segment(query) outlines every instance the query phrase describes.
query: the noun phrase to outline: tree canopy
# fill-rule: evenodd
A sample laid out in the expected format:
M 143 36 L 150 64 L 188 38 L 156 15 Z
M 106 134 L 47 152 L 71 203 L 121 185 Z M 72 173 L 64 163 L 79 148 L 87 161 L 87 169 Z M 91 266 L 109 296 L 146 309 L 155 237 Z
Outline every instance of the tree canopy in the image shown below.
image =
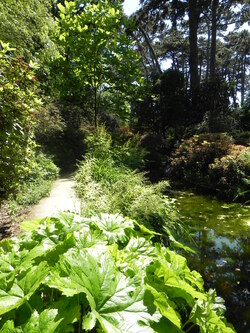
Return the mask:
M 77 98 L 81 101 L 85 96 L 87 91 L 92 93 L 93 105 L 95 112 L 95 124 L 97 121 L 97 117 L 99 98 L 101 93 L 106 90 L 119 93 L 123 93 L 123 99 L 125 100 L 135 96 L 138 89 L 142 83 L 141 74 L 138 66 L 139 58 L 134 51 L 132 39 L 126 32 L 126 26 L 130 22 L 124 17 L 120 1 L 114 1 L 113 3 L 101 1 L 92 2 L 86 1 L 79 7 L 74 1 L 69 2 L 65 1 L 65 5 L 59 4 L 59 17 L 56 22 L 56 40 L 59 46 L 60 52 L 57 58 L 59 67 L 57 79 L 61 84 L 61 93 L 69 97 Z

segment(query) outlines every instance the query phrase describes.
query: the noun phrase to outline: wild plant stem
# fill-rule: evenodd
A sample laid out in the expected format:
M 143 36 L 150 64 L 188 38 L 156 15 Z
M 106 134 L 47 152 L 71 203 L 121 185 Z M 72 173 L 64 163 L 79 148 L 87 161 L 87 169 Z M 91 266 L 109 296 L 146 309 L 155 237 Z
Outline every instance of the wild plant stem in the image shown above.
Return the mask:
M 53 302 L 54 294 L 54 290 L 53 288 L 51 294 L 50 298 L 50 302 Z
M 31 313 L 33 312 L 33 310 L 28 301 L 26 301 L 26 303 Z
M 81 333 L 81 313 L 80 315 L 78 329 L 78 333 Z M 78 307 L 80 303 L 79 298 L 79 294 L 77 294 L 77 297 Z
M 191 327 L 187 328 L 189 329 L 185 331 L 185 333 L 189 332 L 196 324 L 194 323 Z

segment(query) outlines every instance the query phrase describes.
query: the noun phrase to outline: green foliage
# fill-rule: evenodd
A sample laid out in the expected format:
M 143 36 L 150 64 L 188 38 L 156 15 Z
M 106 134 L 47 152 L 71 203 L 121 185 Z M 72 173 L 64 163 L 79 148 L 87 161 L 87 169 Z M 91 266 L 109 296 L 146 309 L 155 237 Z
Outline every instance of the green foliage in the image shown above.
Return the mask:
M 233 333 L 234 329 L 229 326 L 224 317 L 225 309 L 221 299 L 217 298 L 215 291 L 204 292 L 202 277 L 196 271 L 192 271 L 187 267 L 186 259 L 167 248 L 151 242 L 152 232 L 134 222 L 119 215 L 102 215 L 85 218 L 70 214 L 63 214 L 58 218 L 47 218 L 39 221 L 34 225 L 33 221 L 23 223 L 22 228 L 26 231 L 17 239 L 0 241 L 0 313 L 1 317 L 0 332 L 4 333 L 11 332 L 21 333 L 32 332 L 87 332 L 91 331 L 111 333 L 168 332 L 196 332 L 197 327 L 202 332 L 211 333 L 215 332 Z
M 91 135 L 91 133 L 86 137 L 85 141 L 87 145 L 88 149 L 88 156 L 99 159 L 103 159 L 112 158 L 112 139 L 111 135 L 107 132 L 104 126 L 99 126 Z
M 221 198 L 228 200 L 232 200 L 236 198 L 240 200 L 246 200 L 249 187 L 249 169 L 250 165 L 249 154 L 249 148 L 242 146 L 234 145 L 231 138 L 225 134 L 203 134 L 199 135 L 195 135 L 189 139 L 183 141 L 172 157 L 170 173 L 172 179 L 179 181 L 180 179 L 184 184 L 207 191 L 211 191 L 216 194 Z
M 209 177 L 212 183 L 216 185 L 216 189 L 218 196 L 231 200 L 235 199 L 239 200 L 244 201 L 250 200 L 250 148 L 242 146 L 233 146 L 228 154 L 220 158 L 215 159 L 214 163 L 209 165 Z
M 128 167 L 134 166 L 138 166 L 138 162 L 142 161 L 142 154 L 138 145 L 134 145 L 133 138 L 122 146 L 115 145 L 113 149 L 111 137 L 102 126 L 96 133 L 87 137 L 87 141 L 89 150 L 83 161 L 79 163 L 79 168 L 76 174 L 77 187 L 76 189 L 82 203 L 82 213 L 90 215 L 95 214 L 99 212 L 120 213 L 135 219 L 152 227 L 158 231 L 164 229 L 165 223 L 172 227 L 175 225 L 173 222 L 175 215 L 173 208 L 173 204 L 166 198 L 161 195 L 169 185 L 166 181 L 156 185 L 150 185 L 146 179 L 144 173 L 140 173 L 132 170 Z M 134 162 L 132 159 L 134 153 L 137 152 Z M 137 144 L 137 137 L 135 141 Z
M 12 0 L 0 1 L 0 39 L 7 43 L 9 43 L 18 50 L 18 54 L 22 55 L 26 61 L 32 60 L 50 55 L 53 49 L 53 44 L 49 37 L 49 33 L 53 28 L 53 20 L 50 12 L 51 4 L 49 0 L 39 1 L 41 0 L 27 0 L 24 2 L 17 2 Z
M 44 155 L 40 153 L 36 156 L 32 157 L 28 162 L 24 170 L 25 173 L 19 178 L 19 182 L 17 192 L 11 195 L 9 199 L 9 207 L 11 214 L 17 214 L 19 210 L 26 206 L 37 203 L 40 199 L 48 194 L 50 190 L 54 180 L 58 177 L 59 170 L 57 166 L 48 158 Z
M 105 160 L 109 159 L 117 166 L 125 166 L 134 169 L 143 169 L 144 165 L 144 158 L 146 155 L 146 151 L 140 145 L 140 138 L 138 134 L 133 135 L 132 132 L 129 138 L 125 139 L 125 143 L 119 143 L 118 141 L 112 140 L 111 134 L 106 130 L 104 126 L 100 126 L 92 133 L 91 133 L 86 137 L 85 142 L 87 145 L 88 151 L 87 156 L 95 158 L 101 160 Z
M 11 55 L 14 50 L 9 48 L 9 45 L 2 43 L 2 48 L 0 51 L 0 102 L 1 106 L 0 123 L 0 195 L 7 194 L 13 189 L 17 187 L 17 181 L 20 175 L 23 173 L 28 161 L 34 150 L 33 129 L 36 120 L 35 117 L 37 110 L 40 106 L 41 102 L 36 94 L 37 80 L 34 72 L 37 67 L 34 63 L 26 64 L 22 58 Z
M 63 171 L 71 171 L 75 166 L 77 160 L 81 159 L 85 151 L 84 136 L 85 138 L 85 129 L 89 124 L 87 117 L 83 110 L 78 106 L 71 103 L 64 103 L 59 100 L 54 100 L 46 98 L 42 109 L 39 113 L 35 130 L 35 134 L 36 142 L 43 147 L 45 151 L 52 155 L 55 162 Z M 84 124 L 82 120 L 82 119 L 84 119 Z
M 56 29 L 55 39 L 60 48 L 60 53 L 55 61 L 56 81 L 57 88 L 61 96 L 68 99 L 73 99 L 83 102 L 87 99 L 91 101 L 92 106 L 95 110 L 95 124 L 101 99 L 100 96 L 104 90 L 123 93 L 124 99 L 120 100 L 121 104 L 132 96 L 135 96 L 142 81 L 138 65 L 139 58 L 134 51 L 131 38 L 125 32 L 127 21 L 123 15 L 120 1 L 107 2 L 101 1 L 86 1 L 78 11 L 77 3 L 70 1 L 65 1 L 65 5 L 57 5 L 60 11 Z M 121 112 L 125 108 L 119 108 Z
M 177 180 L 181 180 L 185 183 L 190 185 L 194 184 L 207 186 L 206 179 L 208 175 L 208 170 L 209 164 L 213 163 L 215 158 L 219 158 L 226 154 L 229 150 L 232 145 L 232 139 L 228 135 L 224 134 L 213 134 L 205 134 L 195 135 L 189 139 L 183 140 L 179 147 L 176 150 L 172 157 L 170 173 L 172 178 Z
M 139 134 L 134 134 L 136 135 L 131 135 L 131 136 L 124 144 L 120 145 L 115 145 L 113 149 L 115 158 L 117 161 L 119 165 L 125 165 L 130 168 L 133 169 L 137 169 L 141 170 L 143 169 L 145 164 L 144 159 L 147 153 L 145 149 L 141 147 Z

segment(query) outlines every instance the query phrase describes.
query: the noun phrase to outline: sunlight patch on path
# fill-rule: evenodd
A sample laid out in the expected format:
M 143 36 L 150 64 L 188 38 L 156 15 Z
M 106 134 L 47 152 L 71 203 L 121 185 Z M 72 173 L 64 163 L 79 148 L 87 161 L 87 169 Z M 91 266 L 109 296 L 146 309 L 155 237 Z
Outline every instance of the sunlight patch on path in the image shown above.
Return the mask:
M 28 215 L 27 214 L 26 220 L 29 220 L 38 218 L 42 218 L 48 216 L 57 216 L 59 211 L 68 211 L 73 212 L 80 213 L 80 201 L 77 197 L 74 189 L 76 185 L 72 175 L 68 176 L 62 177 L 55 181 L 51 191 L 50 196 L 42 199 L 38 204 L 33 207 Z

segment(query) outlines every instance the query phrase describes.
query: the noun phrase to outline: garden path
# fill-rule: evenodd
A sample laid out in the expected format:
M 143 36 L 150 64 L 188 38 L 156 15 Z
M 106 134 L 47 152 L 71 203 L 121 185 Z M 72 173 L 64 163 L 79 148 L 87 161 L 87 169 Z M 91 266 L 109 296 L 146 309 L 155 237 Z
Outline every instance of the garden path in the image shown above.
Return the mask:
M 25 219 L 28 220 L 39 218 L 42 218 L 48 216 L 56 216 L 59 211 L 72 211 L 80 213 L 80 201 L 77 197 L 74 189 L 76 185 L 75 181 L 72 174 L 68 175 L 61 176 L 58 180 L 56 180 L 48 197 L 42 199 L 38 204 L 31 208 L 30 212 L 27 215 Z

